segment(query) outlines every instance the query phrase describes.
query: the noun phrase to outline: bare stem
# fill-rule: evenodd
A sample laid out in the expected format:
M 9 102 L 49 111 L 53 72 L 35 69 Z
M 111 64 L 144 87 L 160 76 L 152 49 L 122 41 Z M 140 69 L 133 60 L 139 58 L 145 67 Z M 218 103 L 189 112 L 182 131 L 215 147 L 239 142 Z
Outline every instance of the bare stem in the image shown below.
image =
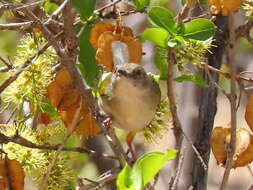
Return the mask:
M 10 142 L 21 145 L 22 146 L 34 149 L 51 150 L 58 150 L 60 145 L 61 144 L 49 145 L 44 145 L 36 144 L 26 139 L 19 135 L 15 135 L 10 137 L 3 135 L 5 134 L 0 133 L 0 142 L 4 144 L 10 143 Z M 106 159 L 115 160 L 117 160 L 117 157 L 111 155 L 99 153 L 93 150 L 91 150 L 81 147 L 64 147 L 63 146 L 62 151 L 69 151 L 82 153 L 87 154 L 90 156 L 99 157 Z
M 230 14 L 229 17 L 229 39 L 228 56 L 227 58 L 230 65 L 230 74 L 231 78 L 230 83 L 231 88 L 230 91 L 230 96 L 229 101 L 230 99 L 231 119 L 231 137 L 229 145 L 227 149 L 227 158 L 225 168 L 225 170 L 220 188 L 220 190 L 225 190 L 228 182 L 230 171 L 233 165 L 233 159 L 235 151 L 236 141 L 236 91 L 236 74 L 234 62 L 234 57 L 235 53 L 234 51 L 235 33 L 233 28 L 234 18 L 232 14 Z
M 175 52 L 176 54 L 175 49 L 171 48 L 169 49 L 168 62 L 168 68 L 167 87 L 167 94 L 169 101 L 169 105 L 172 116 L 173 124 L 173 131 L 175 136 L 176 142 L 176 149 L 180 149 L 182 142 L 182 127 L 178 116 L 177 109 L 176 101 L 174 96 L 173 79 L 173 70 L 174 66 L 176 63 Z

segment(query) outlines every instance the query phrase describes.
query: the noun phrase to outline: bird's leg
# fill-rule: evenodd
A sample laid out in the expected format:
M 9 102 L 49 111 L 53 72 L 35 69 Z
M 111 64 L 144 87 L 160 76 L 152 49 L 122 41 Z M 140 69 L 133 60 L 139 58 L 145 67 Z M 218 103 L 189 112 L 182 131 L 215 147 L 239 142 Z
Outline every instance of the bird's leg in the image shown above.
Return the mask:
M 132 131 L 130 131 L 127 135 L 126 139 L 126 143 L 127 143 L 129 150 L 128 148 L 128 152 L 130 152 L 132 156 L 131 162 L 132 161 L 134 162 L 135 161 L 137 157 L 136 158 L 136 153 L 135 151 L 132 143 L 136 134 L 136 132 Z

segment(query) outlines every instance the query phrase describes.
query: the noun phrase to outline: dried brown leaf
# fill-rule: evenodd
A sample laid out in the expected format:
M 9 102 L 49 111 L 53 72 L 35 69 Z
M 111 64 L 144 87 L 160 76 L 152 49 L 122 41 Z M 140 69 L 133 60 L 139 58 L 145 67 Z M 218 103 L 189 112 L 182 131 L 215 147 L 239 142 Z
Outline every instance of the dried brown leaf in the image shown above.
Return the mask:
M 54 81 L 50 83 L 47 88 L 47 95 L 49 98 L 52 106 L 56 108 L 57 108 L 60 102 L 63 97 L 64 93 L 64 89 L 58 85 L 59 84 L 55 82 L 57 81 Z
M 251 130 L 253 131 L 253 96 L 252 94 L 248 100 L 246 107 L 245 115 L 245 119 Z
M 98 40 L 101 34 L 107 31 L 110 31 L 115 33 L 116 34 L 121 34 L 123 36 L 133 36 L 133 32 L 132 32 L 131 28 L 123 26 L 119 26 L 111 24 L 112 23 L 104 22 L 100 22 L 96 24 L 95 24 L 91 31 L 89 40 L 93 47 L 96 49 L 98 48 Z

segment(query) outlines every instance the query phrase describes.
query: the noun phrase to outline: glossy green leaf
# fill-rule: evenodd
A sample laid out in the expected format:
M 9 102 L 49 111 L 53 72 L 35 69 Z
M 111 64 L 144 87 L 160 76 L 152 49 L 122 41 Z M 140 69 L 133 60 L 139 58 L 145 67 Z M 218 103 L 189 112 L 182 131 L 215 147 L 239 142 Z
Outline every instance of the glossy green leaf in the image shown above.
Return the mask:
M 191 39 L 204 41 L 207 40 L 213 36 L 214 36 L 215 32 L 215 26 L 213 22 L 207 19 L 203 18 L 198 18 L 189 22 L 184 25 L 184 32 L 183 36 L 186 38 Z
M 149 29 L 145 29 L 145 30 L 141 36 L 142 39 L 151 41 L 155 44 L 162 47 L 166 48 L 167 46 L 167 40 L 169 36 L 168 30 L 167 32 L 165 29 L 161 28 L 147 28 Z
M 79 11 L 81 18 L 81 20 L 85 21 L 92 15 L 94 10 L 95 10 L 96 0 L 72 0 L 73 4 L 74 7 Z
M 178 77 L 174 79 L 175 81 L 180 82 L 188 81 L 193 82 L 203 87 L 208 87 L 208 85 L 204 80 L 202 76 L 192 73 L 193 74 L 185 74 Z
M 173 149 L 168 149 L 166 153 L 158 152 L 153 152 L 147 153 L 140 157 L 134 165 L 132 171 L 133 169 L 132 173 L 139 173 L 141 170 L 142 180 L 143 180 L 142 183 L 144 186 L 154 177 L 167 161 L 168 161 L 175 158 L 177 153 L 177 150 Z
M 171 33 L 174 33 L 176 23 L 175 22 L 174 18 L 172 14 L 168 9 L 162 7 L 158 7 L 158 6 L 156 7 L 152 7 L 148 12 L 148 19 L 151 24 L 157 27 L 160 27 L 165 29 Z
M 95 56 L 96 52 L 94 48 L 91 45 L 89 41 L 89 36 L 91 29 L 92 26 L 88 24 L 80 37 L 79 42 L 80 51 L 79 60 L 80 64 L 79 65 L 79 69 L 82 75 L 86 81 L 90 86 L 94 86 L 94 80 L 97 75 L 98 75 L 99 71 L 99 67 L 96 61 Z
M 136 8 L 136 10 L 142 10 L 143 9 L 150 4 L 150 0 L 133 0 L 133 2 Z
M 166 59 L 167 53 L 167 49 L 163 48 L 161 48 L 157 47 L 156 50 L 155 54 L 153 58 L 155 64 L 157 69 L 159 70 L 160 78 L 160 79 L 165 80 L 167 77 L 168 66 L 167 61 L 167 57 Z
M 45 2 L 43 6 L 46 12 L 50 14 L 52 14 L 58 7 L 58 5 L 52 2 L 48 1 L 49 2 Z
M 127 165 L 129 164 L 125 164 L 124 168 L 122 170 L 119 174 L 117 178 L 116 185 L 117 185 L 117 189 L 120 190 L 130 190 L 132 183 L 131 185 L 130 176 L 131 168 Z
M 176 156 L 177 151 L 173 149 L 169 149 L 166 153 L 158 152 L 153 152 L 147 153 L 140 157 L 136 162 L 132 168 L 131 168 L 126 164 L 125 166 L 119 174 L 117 178 L 117 190 L 144 190 L 144 187 L 158 172 L 167 161 L 175 158 Z

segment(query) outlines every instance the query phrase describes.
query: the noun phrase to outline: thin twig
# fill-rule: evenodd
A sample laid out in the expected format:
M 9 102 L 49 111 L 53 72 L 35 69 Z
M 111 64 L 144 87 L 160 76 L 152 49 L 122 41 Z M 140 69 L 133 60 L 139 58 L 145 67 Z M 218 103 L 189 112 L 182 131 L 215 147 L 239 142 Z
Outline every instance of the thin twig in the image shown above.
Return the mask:
M 231 78 L 231 74 L 228 72 L 223 71 L 211 66 L 206 64 L 207 63 L 202 62 L 196 65 L 200 66 L 198 67 L 202 69 L 206 69 L 206 68 L 211 71 L 222 75 L 227 78 Z M 240 74 L 235 74 L 236 81 L 237 80 L 243 80 L 249 82 L 253 82 L 253 78 L 249 77 L 246 77 L 240 76 L 245 73 L 238 73 Z M 251 71 L 246 71 L 249 72 L 253 72 Z
M 201 163 L 205 171 L 207 171 L 208 168 L 206 164 L 200 154 L 196 147 L 194 145 L 190 138 L 186 135 L 186 133 L 182 130 L 183 135 L 186 140 L 191 146 L 194 152 Z
M 236 75 L 234 61 L 234 56 L 235 54 L 234 49 L 235 35 L 233 26 L 234 20 L 234 16 L 231 14 L 229 14 L 229 42 L 228 53 L 227 58 L 230 65 L 230 74 L 231 78 L 230 83 L 230 96 L 229 101 L 230 99 L 231 119 L 231 137 L 229 145 L 227 149 L 227 158 L 225 168 L 225 170 L 220 188 L 218 189 L 222 190 L 225 190 L 228 182 L 230 171 L 233 165 L 233 160 L 235 151 L 236 141 L 236 91 Z
M 5 59 L 4 58 L 0 56 L 0 61 L 1 61 L 10 69 L 12 69 L 13 68 L 10 62 Z
M 187 0 L 187 1 L 184 6 L 181 12 L 181 13 L 178 14 L 178 21 L 176 22 L 181 23 L 183 23 L 183 20 L 188 17 L 189 12 L 192 7 L 194 7 L 194 4 L 197 2 L 194 0 Z
M 88 180 L 92 182 L 89 184 L 83 184 L 83 179 L 80 179 L 78 180 L 79 184 L 80 190 L 90 190 L 95 188 L 99 186 L 103 186 L 104 184 L 116 179 L 116 178 L 118 175 L 119 169 L 115 169 L 117 170 L 111 170 L 103 174 L 95 181 L 90 180 Z M 86 178 L 85 180 L 87 180 Z
M 176 142 L 176 149 L 180 149 L 182 142 L 182 128 L 178 115 L 177 111 L 177 107 L 174 95 L 173 80 L 174 77 L 173 76 L 174 71 L 173 70 L 174 66 L 176 63 L 175 53 L 175 49 L 171 48 L 169 49 L 168 62 L 168 67 L 167 86 L 167 94 L 169 101 L 170 112 L 171 112 L 173 123 L 173 131 L 175 136 Z
M 57 54 L 60 55 L 62 53 L 62 49 L 60 45 L 58 40 L 57 39 L 57 35 L 54 35 L 42 21 L 30 10 L 26 8 L 24 8 L 23 11 L 30 19 L 36 23 L 39 28 L 45 36 L 45 37 L 50 43 L 54 48 Z
M 80 101 L 78 109 L 76 109 L 71 125 L 68 131 L 55 154 L 54 157 L 51 162 L 48 166 L 47 170 L 44 176 L 43 181 L 41 188 L 41 190 L 44 190 L 46 187 L 51 171 L 57 160 L 61 152 L 64 147 L 64 146 L 67 141 L 71 136 L 78 125 L 80 113 L 82 102 L 83 101 Z
M 253 176 L 253 172 L 251 167 L 249 166 L 251 165 L 247 165 L 247 168 L 251 176 L 252 178 Z
M 181 172 L 182 171 L 183 163 L 185 152 L 185 147 L 181 152 L 181 154 L 179 156 L 179 160 L 178 165 L 176 170 L 176 174 L 172 184 L 172 188 L 171 186 L 170 190 L 174 190 L 178 187 L 177 186 Z
M 105 6 L 98 9 L 93 12 L 96 14 L 100 14 L 106 9 L 114 6 L 118 3 L 122 1 L 123 0 L 117 0 L 115 1 L 110 3 L 106 5 Z
M 247 36 L 249 34 L 250 30 L 253 26 L 253 20 L 249 19 L 251 20 L 247 20 L 245 24 L 239 26 L 235 31 L 235 39 L 237 39 L 243 36 Z
M 9 9 L 16 10 L 21 10 L 26 8 L 30 8 L 31 7 L 47 1 L 48 0 L 39 0 L 41 1 L 37 1 L 29 4 L 17 3 L 8 3 L 1 5 L 0 6 L 0 10 L 5 10 Z

